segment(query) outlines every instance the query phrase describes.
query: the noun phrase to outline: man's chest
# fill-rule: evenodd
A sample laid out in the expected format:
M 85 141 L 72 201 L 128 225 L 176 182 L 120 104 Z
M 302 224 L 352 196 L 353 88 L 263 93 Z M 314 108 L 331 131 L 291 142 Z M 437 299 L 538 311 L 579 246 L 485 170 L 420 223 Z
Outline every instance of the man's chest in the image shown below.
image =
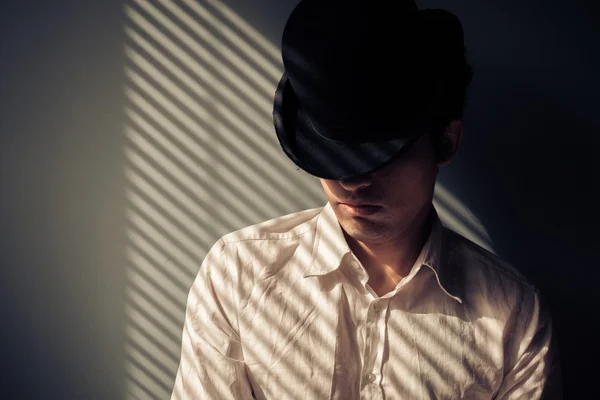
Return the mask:
M 402 295 L 369 301 L 357 290 L 333 280 L 313 279 L 307 281 L 292 283 L 265 281 L 253 289 L 240 314 L 240 336 L 246 364 L 258 397 L 284 399 L 323 399 L 328 398 L 351 399 L 366 398 L 481 399 L 490 398 L 501 381 L 502 367 L 502 349 L 501 328 L 492 321 L 474 320 L 454 310 L 444 297 L 434 293 L 425 301 L 437 307 L 420 306 L 407 309 L 402 301 Z

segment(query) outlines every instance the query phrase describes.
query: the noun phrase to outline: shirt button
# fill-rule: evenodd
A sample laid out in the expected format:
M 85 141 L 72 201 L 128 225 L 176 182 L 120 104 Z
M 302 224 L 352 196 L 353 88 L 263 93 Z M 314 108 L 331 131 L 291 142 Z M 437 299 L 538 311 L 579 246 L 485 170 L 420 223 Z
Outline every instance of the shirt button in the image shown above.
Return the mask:
M 374 304 L 373 308 L 375 312 L 379 312 L 381 310 L 381 306 L 377 303 L 375 304 Z
M 373 373 L 369 373 L 366 375 L 367 381 L 371 383 L 375 382 L 376 378 L 376 377 Z

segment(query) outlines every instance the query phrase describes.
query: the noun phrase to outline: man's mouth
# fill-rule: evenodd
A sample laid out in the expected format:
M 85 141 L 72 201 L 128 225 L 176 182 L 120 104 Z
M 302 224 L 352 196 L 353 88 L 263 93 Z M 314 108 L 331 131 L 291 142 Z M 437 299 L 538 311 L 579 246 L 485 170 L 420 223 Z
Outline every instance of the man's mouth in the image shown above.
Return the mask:
M 362 216 L 366 216 L 371 215 L 381 210 L 383 208 L 380 206 L 367 204 L 351 203 L 340 203 L 340 208 L 346 212 L 351 215 Z

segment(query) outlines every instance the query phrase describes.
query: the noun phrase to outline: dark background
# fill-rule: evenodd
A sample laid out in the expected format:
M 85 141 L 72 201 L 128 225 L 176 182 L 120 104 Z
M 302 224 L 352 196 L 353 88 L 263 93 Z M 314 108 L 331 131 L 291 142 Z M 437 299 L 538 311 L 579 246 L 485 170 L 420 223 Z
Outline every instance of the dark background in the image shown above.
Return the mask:
M 123 173 L 123 2 L 112 1 L 0 2 L 0 321 L 0 398 L 114 399 L 123 397 L 123 311 L 125 284 L 123 261 L 124 224 Z M 467 49 L 474 71 L 465 118 L 465 139 L 458 157 L 441 172 L 440 181 L 479 218 L 489 233 L 495 250 L 538 285 L 552 309 L 562 357 L 565 399 L 599 398 L 597 379 L 600 329 L 595 195 L 600 102 L 600 2 L 579 0 L 535 1 L 497 0 L 475 1 L 418 1 L 419 8 L 442 7 L 456 13 L 463 22 Z M 291 0 L 227 0 L 228 4 L 277 46 L 286 17 L 296 2 Z

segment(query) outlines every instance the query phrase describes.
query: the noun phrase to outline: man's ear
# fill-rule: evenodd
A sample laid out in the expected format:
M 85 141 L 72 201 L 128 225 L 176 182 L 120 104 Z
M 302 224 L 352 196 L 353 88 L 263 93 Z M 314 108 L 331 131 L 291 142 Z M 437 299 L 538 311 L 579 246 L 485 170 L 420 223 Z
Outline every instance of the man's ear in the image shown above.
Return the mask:
M 441 167 L 447 165 L 455 156 L 460 146 L 463 135 L 463 124 L 461 120 L 453 120 L 448 125 L 438 143 L 436 150 L 436 166 Z

